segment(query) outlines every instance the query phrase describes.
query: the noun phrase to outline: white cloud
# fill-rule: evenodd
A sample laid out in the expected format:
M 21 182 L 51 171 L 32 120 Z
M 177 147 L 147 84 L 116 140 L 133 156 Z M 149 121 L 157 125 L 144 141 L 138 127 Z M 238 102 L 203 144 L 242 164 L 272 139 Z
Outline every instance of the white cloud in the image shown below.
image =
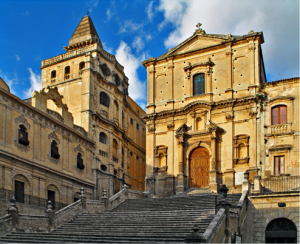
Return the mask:
M 152 35 L 151 34 L 147 34 L 146 37 L 147 40 L 151 40 L 152 39 Z
M 139 51 L 143 49 L 145 45 L 141 37 L 136 36 L 134 39 L 132 46 L 139 52 Z
M 29 16 L 31 14 L 27 9 L 26 11 L 21 14 L 23 15 L 26 16 L 24 15 Z
M 28 68 L 28 69 L 30 73 L 30 78 L 29 76 L 30 81 L 30 85 L 31 85 L 29 89 L 25 91 L 24 92 L 24 93 L 27 98 L 31 97 L 32 92 L 36 90 L 39 91 L 41 88 L 41 75 L 34 73 L 31 68 Z
M 124 24 L 124 25 L 121 26 L 119 32 L 119 33 L 126 32 L 134 32 L 142 28 L 143 25 L 138 23 L 135 23 L 130 20 L 126 20 Z
M 17 61 L 20 61 L 20 59 L 19 55 L 16 54 L 15 56 Z
M 106 13 L 107 15 L 107 19 L 110 20 L 113 14 L 111 10 L 112 9 L 107 9 Z
M 0 76 L 9 87 L 10 88 L 10 92 L 15 95 L 17 95 L 17 93 L 15 89 L 15 87 L 17 87 L 18 82 L 18 78 L 16 74 L 14 74 L 14 78 L 10 79 L 9 79 L 7 75 L 3 73 L 1 69 L 0 70 Z
M 99 1 L 100 0 L 92 0 L 87 2 L 86 3 L 87 7 L 88 5 L 88 11 L 90 14 L 93 10 L 93 9 L 97 8 Z
M 113 48 L 109 46 L 106 46 L 108 45 L 104 42 L 102 43 L 103 45 L 103 49 L 109 53 L 113 53 Z
M 142 102 L 139 102 L 138 104 L 146 113 L 146 103 Z
M 146 7 L 145 11 L 147 14 L 149 20 L 151 23 L 155 14 L 153 7 L 153 1 L 150 1 L 149 5 Z
M 171 23 L 175 28 L 166 39 L 164 43 L 166 48 L 175 46 L 192 35 L 196 28 L 195 25 L 199 22 L 203 24 L 202 28 L 209 34 L 224 34 L 231 33 L 235 35 L 242 35 L 247 34 L 250 30 L 259 31 L 263 31 L 265 42 L 262 46 L 266 69 L 266 73 L 271 75 L 272 79 L 281 79 L 295 76 L 299 76 L 299 1 L 290 0 L 271 2 L 267 0 L 240 1 L 232 0 L 216 0 L 212 1 L 196 0 L 175 0 L 171 1 L 165 0 L 160 0 L 158 10 L 164 14 L 164 20 L 158 27 L 162 29 L 166 24 Z
M 138 76 L 138 72 L 137 71 L 138 69 L 141 65 L 141 61 L 145 59 L 145 54 L 143 54 L 139 57 L 138 58 L 133 55 L 131 51 L 131 48 L 124 42 L 122 40 L 116 52 L 116 57 L 119 63 L 123 65 L 124 65 L 124 71 L 126 75 L 129 79 L 129 95 L 135 100 L 143 100 L 145 99 L 146 89 L 146 83 L 141 81 Z

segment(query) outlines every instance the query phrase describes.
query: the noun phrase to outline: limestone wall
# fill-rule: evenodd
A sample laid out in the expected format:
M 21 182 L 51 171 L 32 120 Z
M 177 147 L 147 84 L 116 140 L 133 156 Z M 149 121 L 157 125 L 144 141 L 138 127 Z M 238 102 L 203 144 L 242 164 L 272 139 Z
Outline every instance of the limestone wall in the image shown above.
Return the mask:
M 268 224 L 271 221 L 277 218 L 286 218 L 294 222 L 297 228 L 298 238 L 297 236 L 298 241 L 300 237 L 299 232 L 299 194 L 295 194 L 291 195 L 287 194 L 288 195 L 281 195 L 259 196 L 256 197 L 252 196 L 249 197 L 249 204 L 247 214 L 247 218 L 244 225 L 243 224 L 242 233 L 243 237 L 242 242 L 249 243 L 265 243 L 265 230 Z M 287 205 L 284 207 L 279 207 L 277 203 L 284 203 Z

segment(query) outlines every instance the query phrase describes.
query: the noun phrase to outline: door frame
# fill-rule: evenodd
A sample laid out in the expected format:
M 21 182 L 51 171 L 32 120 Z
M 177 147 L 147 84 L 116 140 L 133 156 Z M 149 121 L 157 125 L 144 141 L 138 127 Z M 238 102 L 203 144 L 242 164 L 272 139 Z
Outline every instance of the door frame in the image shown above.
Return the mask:
M 205 143 L 199 143 L 199 141 L 194 143 L 187 149 L 186 156 L 186 167 L 185 172 L 187 176 L 188 185 L 187 183 L 188 188 L 190 188 L 190 183 L 189 179 L 190 175 L 190 157 L 194 150 L 201 147 L 207 149 L 209 154 L 209 172 L 211 171 L 212 159 L 212 151 L 209 145 Z M 210 172 L 209 174 L 209 185 L 211 181 L 210 176 Z

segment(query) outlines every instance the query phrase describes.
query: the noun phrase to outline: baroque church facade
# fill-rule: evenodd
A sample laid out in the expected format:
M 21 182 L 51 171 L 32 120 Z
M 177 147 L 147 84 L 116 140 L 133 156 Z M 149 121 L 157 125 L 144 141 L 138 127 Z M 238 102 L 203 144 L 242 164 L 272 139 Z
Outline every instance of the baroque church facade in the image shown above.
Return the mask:
M 261 46 L 264 42 L 263 33 L 251 31 L 244 36 L 206 34 L 199 23 L 194 34 L 174 48 L 170 48 L 166 53 L 157 58 L 151 58 L 142 62 L 147 71 L 147 115 L 143 115 L 147 128 L 147 147 L 146 152 L 147 158 L 146 181 L 147 191 L 154 196 L 170 196 L 174 194 L 180 194 L 189 189 L 204 188 L 216 192 L 222 184 L 226 184 L 232 194 L 242 192 L 242 185 L 244 181 L 244 173 L 249 174 L 249 181 L 253 183 L 254 176 L 270 179 L 277 177 L 292 176 L 299 175 L 299 78 L 267 82 Z
M 64 47 L 66 53 L 42 61 L 42 91 L 34 91 L 31 98 L 23 100 L 11 94 L 8 85 L 0 78 L 0 145 L 1 195 L 6 196 L 14 192 L 18 202 L 29 203 L 30 199 L 49 199 L 62 207 L 78 199 L 80 187 L 85 188 L 87 199 L 99 199 L 103 194 L 103 189 L 107 190 L 107 197 L 112 196 L 121 189 L 122 185 L 127 184 L 134 190 L 141 191 L 145 189 L 146 149 L 145 140 L 146 132 L 144 123 L 140 116 L 146 114 L 130 97 L 128 93 L 129 82 L 124 72 L 124 67 L 117 61 L 115 57 L 104 50 L 100 39 L 90 17 L 85 15 L 82 19 L 71 38 L 68 46 Z

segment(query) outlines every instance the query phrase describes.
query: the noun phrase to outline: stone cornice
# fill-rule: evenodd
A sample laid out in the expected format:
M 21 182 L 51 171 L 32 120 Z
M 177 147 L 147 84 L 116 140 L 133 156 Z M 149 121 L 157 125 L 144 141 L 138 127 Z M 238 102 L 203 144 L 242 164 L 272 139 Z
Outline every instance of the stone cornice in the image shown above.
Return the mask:
M 243 41 L 248 41 L 249 38 L 255 39 L 259 38 L 262 44 L 263 43 L 264 43 L 263 33 L 261 32 L 255 32 L 251 31 L 246 35 L 240 36 L 224 35 L 220 35 L 201 33 L 200 34 L 196 31 L 192 36 L 181 43 L 174 48 L 169 50 L 168 52 L 164 54 L 157 58 L 153 57 L 149 59 L 142 62 L 142 63 L 145 67 L 149 65 L 150 63 L 154 63 L 161 60 L 165 60 L 170 57 L 178 56 L 182 56 L 192 52 L 205 51 L 207 51 L 211 49 L 211 48 L 215 49 L 219 47 L 219 46 L 223 47 L 228 43 L 235 43 Z M 175 52 L 183 46 L 197 36 L 200 36 L 212 38 L 217 38 L 223 40 L 220 44 L 213 45 L 198 49 L 192 50 L 183 53 L 177 54 L 173 52 Z
M 194 110 L 196 106 L 199 106 L 207 108 L 212 110 L 223 106 L 232 106 L 239 105 L 242 103 L 246 103 L 255 102 L 255 96 L 249 96 L 241 98 L 224 100 L 216 102 L 212 102 L 208 101 L 200 100 L 192 102 L 181 108 L 173 110 L 167 110 L 156 113 L 149 114 L 142 116 L 145 121 L 156 119 L 166 118 L 171 116 L 172 117 L 181 115 L 185 115 L 189 113 L 193 110 Z
M 266 86 L 267 87 L 271 86 L 280 85 L 283 83 L 299 83 L 300 79 L 300 77 L 293 77 L 293 78 L 278 80 L 264 83 Z

